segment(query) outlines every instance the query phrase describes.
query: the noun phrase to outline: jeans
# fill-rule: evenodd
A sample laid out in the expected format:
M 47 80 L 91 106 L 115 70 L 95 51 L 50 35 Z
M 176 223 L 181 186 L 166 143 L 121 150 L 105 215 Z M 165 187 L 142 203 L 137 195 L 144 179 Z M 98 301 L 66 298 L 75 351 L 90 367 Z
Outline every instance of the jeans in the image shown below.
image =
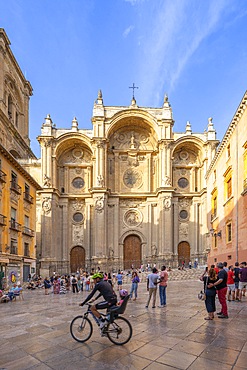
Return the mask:
M 166 290 L 167 286 L 161 286 L 160 284 L 159 288 L 160 302 L 160 304 L 161 306 L 166 305 Z
M 130 297 L 131 299 L 134 292 L 135 298 L 137 298 L 137 293 L 138 283 L 132 283 L 130 294 Z

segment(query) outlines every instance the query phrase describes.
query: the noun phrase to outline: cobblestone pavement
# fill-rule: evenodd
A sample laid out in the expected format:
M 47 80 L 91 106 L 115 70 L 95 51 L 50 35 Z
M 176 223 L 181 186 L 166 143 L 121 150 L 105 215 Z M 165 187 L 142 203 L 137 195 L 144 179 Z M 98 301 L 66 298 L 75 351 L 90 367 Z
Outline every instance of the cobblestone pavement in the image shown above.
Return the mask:
M 204 321 L 206 314 L 204 303 L 197 299 L 197 294 L 203 285 L 200 281 L 170 281 L 167 293 L 167 308 L 145 308 L 147 298 L 146 283 L 139 283 L 138 300 L 129 303 L 124 316 L 129 319 L 133 327 L 133 336 L 129 343 L 123 346 L 117 346 L 113 344 L 107 338 L 99 336 L 99 330 L 93 321 L 94 332 L 90 340 L 83 344 L 78 343 L 70 336 L 69 325 L 72 318 L 86 309 L 77 306 L 86 296 L 86 292 L 75 294 L 71 292 L 65 295 L 44 295 L 44 290 L 24 291 L 24 299 L 0 305 L 0 369 L 35 369 L 39 370 L 54 369 L 88 369 L 93 370 L 132 369 L 160 370 L 171 369 L 209 370 L 230 369 L 238 370 L 247 369 L 247 298 L 242 302 L 229 302 L 229 320 L 216 318 L 212 321 Z M 123 287 L 129 289 L 130 283 Z

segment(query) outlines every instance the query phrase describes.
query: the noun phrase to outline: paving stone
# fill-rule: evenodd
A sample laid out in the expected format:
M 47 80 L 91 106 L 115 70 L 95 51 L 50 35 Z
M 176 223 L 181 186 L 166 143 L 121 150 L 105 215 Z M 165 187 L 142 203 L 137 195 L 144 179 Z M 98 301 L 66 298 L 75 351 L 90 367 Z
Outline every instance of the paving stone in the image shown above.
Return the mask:
M 214 321 L 205 321 L 206 312 L 204 303 L 197 300 L 197 293 L 202 285 L 194 271 L 190 272 L 186 271 L 181 273 L 174 272 L 175 279 L 170 279 L 167 290 L 167 307 L 163 309 L 157 308 L 145 308 L 147 297 L 145 278 L 139 285 L 138 292 L 138 300 L 128 304 L 124 316 L 131 322 L 133 329 L 133 335 L 129 343 L 123 346 L 117 346 L 110 342 L 108 338 L 100 336 L 98 328 L 93 320 L 93 335 L 86 343 L 78 343 L 71 337 L 69 329 L 71 320 L 76 316 L 85 312 L 85 308 L 80 308 L 79 304 L 87 296 L 86 292 L 78 294 L 55 295 L 44 296 L 44 290 L 24 291 L 24 301 L 20 300 L 0 305 L 1 336 L 0 349 L 0 368 L 8 370 L 13 369 L 23 370 L 28 369 L 46 370 L 53 369 L 64 370 L 68 369 L 111 370 L 119 369 L 124 370 L 166 370 L 170 369 L 211 370 L 223 368 L 237 370 L 246 369 L 247 357 L 247 296 L 241 304 L 232 303 L 228 304 L 230 318 L 226 320 L 221 320 L 216 317 Z M 130 282 L 125 284 L 125 288 L 130 290 Z M 221 307 L 216 299 L 217 311 Z M 157 306 L 159 303 L 159 298 L 157 293 Z

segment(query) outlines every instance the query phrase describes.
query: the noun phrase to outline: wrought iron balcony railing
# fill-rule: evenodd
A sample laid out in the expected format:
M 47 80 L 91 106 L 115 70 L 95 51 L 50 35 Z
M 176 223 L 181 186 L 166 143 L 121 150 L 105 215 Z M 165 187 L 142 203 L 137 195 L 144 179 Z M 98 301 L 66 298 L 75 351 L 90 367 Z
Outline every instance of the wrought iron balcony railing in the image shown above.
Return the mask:
M 24 200 L 30 203 L 31 204 L 33 204 L 33 199 L 34 199 L 29 193 L 25 192 L 24 193 Z
M 20 232 L 21 230 L 21 224 L 18 223 L 18 221 L 17 223 L 15 219 L 12 219 L 8 222 L 10 222 L 10 229 Z
M 22 233 L 31 237 L 34 237 L 34 230 L 31 229 L 25 226 L 23 226 L 22 229 Z
M 12 180 L 10 183 L 11 183 L 10 188 L 12 190 L 19 194 L 21 194 L 21 186 L 18 185 L 17 182 Z

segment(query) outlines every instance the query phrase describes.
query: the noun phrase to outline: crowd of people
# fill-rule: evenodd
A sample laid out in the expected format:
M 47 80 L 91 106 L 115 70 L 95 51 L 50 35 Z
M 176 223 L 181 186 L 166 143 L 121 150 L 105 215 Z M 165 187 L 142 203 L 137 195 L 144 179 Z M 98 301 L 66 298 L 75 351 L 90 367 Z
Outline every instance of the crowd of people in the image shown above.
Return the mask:
M 234 266 L 232 265 L 228 266 L 227 262 L 220 262 L 216 265 L 211 265 L 210 269 L 206 268 L 201 278 L 204 283 L 205 300 L 205 304 L 208 315 L 204 320 L 213 320 L 215 316 L 216 308 L 216 302 L 215 304 L 216 294 L 217 294 L 221 308 L 220 312 L 217 313 L 218 318 L 224 319 L 228 319 L 228 309 L 227 302 L 241 302 L 243 295 L 244 297 L 246 292 L 247 286 L 247 263 L 245 262 L 240 263 L 236 262 Z

